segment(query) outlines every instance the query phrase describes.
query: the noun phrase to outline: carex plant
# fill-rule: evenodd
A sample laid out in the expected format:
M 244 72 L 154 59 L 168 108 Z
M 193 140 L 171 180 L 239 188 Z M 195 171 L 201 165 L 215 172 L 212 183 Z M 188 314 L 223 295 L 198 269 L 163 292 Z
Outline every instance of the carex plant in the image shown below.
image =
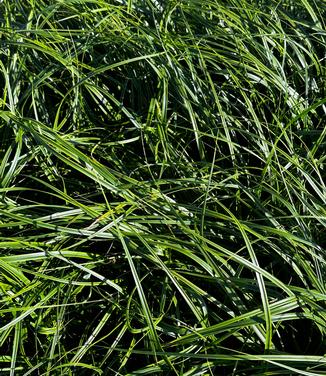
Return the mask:
M 0 345 L 0 374 L 19 375 L 321 375 L 326 374 L 325 343 L 326 314 L 325 207 L 326 92 L 325 87 L 326 30 L 325 25 L 326 7 L 324 1 L 170 0 L 117 1 L 91 0 L 1 0 L 0 5 Z

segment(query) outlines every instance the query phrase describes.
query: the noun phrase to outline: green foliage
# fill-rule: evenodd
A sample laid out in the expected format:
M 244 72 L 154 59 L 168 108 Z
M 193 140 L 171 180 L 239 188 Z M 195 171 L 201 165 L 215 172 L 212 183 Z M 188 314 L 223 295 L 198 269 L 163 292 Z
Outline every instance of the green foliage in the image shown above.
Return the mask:
M 4 0 L 0 2 L 0 334 L 0 373 L 6 375 L 247 375 L 326 375 L 326 267 L 325 258 L 326 190 L 325 181 L 326 117 L 325 54 L 326 48 L 325 1 L 169 0 L 113 0 Z

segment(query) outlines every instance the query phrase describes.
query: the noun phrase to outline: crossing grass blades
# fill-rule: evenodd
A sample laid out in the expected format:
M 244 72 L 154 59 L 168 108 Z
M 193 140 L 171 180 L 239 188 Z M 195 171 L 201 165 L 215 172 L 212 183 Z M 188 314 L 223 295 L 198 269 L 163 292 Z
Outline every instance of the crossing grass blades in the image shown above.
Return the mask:
M 326 239 L 326 188 L 325 184 L 326 118 L 325 54 L 326 48 L 325 1 L 170 0 L 160 1 L 48 0 L 1 0 L 0 11 L 0 375 L 181 375 L 185 376 L 210 375 L 326 375 L 326 276 L 325 249 Z

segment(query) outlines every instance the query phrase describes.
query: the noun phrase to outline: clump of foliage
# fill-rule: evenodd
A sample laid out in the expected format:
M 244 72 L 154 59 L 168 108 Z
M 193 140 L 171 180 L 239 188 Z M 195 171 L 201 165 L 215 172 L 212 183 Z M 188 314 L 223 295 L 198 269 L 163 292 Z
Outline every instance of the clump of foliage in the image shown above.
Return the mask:
M 326 269 L 325 258 L 326 190 L 325 181 L 326 117 L 325 54 L 326 48 L 325 1 L 171 0 L 111 0 L 1 0 L 0 5 L 0 304 L 0 374 L 17 375 L 287 375 L 326 375 L 325 341 L 326 327 Z

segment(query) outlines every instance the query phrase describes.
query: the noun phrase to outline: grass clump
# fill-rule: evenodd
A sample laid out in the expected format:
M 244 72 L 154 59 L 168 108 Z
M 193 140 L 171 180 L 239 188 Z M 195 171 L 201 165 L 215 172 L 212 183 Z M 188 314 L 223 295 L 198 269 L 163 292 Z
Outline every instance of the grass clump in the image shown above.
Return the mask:
M 65 1 L 3 0 L 0 4 L 0 245 L 1 293 L 0 362 L 1 374 L 16 375 L 321 375 L 326 374 L 325 343 L 326 313 L 325 254 L 326 192 L 325 181 L 326 114 L 325 73 L 326 9 L 323 1 L 196 1 L 131 1 L 73 0 Z

